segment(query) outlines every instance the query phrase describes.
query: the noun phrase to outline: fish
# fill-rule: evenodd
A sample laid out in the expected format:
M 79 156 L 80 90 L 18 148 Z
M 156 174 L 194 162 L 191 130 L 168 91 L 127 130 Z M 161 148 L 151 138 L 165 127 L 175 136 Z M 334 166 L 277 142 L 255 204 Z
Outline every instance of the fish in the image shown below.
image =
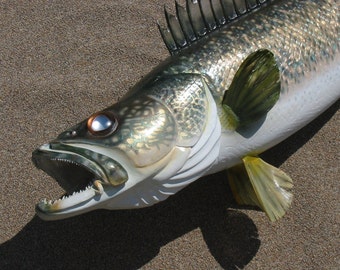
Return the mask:
M 54 220 L 67 218 L 98 209 L 116 210 L 148 207 L 165 200 L 201 177 L 225 170 L 235 200 L 242 205 L 250 205 L 260 208 L 272 222 L 285 216 L 293 200 L 293 182 L 288 174 L 261 159 L 259 155 L 287 138 L 314 119 L 340 98 L 339 5 L 333 0 L 288 1 L 250 0 L 186 0 L 185 5 L 175 4 L 175 12 L 171 13 L 165 7 L 165 25 L 158 23 L 161 36 L 170 54 L 167 58 L 129 90 L 123 98 L 111 106 L 93 114 L 84 120 L 59 134 L 56 139 L 37 148 L 32 154 L 32 160 L 35 166 L 54 178 L 67 193 L 60 198 L 53 200 L 42 199 L 36 206 L 36 214 L 44 220 Z

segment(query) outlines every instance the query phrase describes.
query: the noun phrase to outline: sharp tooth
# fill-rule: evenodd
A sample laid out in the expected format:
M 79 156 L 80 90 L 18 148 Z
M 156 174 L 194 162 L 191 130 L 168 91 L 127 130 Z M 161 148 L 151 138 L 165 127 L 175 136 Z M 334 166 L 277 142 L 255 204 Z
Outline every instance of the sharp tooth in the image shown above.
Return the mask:
M 99 193 L 99 194 L 103 194 L 104 190 L 103 185 L 102 187 L 102 182 L 99 180 L 95 180 L 93 183 L 94 187 L 96 187 L 95 191 Z
M 38 204 L 38 206 L 42 211 L 47 212 L 55 212 L 77 205 L 81 203 L 89 200 L 95 196 L 96 194 L 95 190 L 91 189 L 92 190 L 88 190 L 81 192 L 77 193 L 73 193 L 73 195 L 66 197 L 65 196 L 60 200 L 54 201 L 52 204 L 51 200 L 48 204 L 46 200 Z
M 62 197 L 62 198 L 55 200 L 49 200 L 49 201 L 45 198 L 41 200 L 40 199 L 40 203 L 38 203 L 38 207 L 43 211 L 48 212 L 54 212 L 74 206 L 86 201 L 87 201 L 92 198 L 97 194 L 103 194 L 104 190 L 103 186 L 103 182 L 99 180 L 95 180 L 92 184 L 90 183 L 84 190 L 80 191 L 75 191 L 71 194 L 67 194 Z

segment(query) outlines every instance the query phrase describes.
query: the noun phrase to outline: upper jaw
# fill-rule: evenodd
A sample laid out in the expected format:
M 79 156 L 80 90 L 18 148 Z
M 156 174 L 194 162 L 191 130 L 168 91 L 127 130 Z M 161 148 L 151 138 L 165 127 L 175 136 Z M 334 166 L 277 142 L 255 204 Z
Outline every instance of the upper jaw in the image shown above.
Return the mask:
M 92 202 L 99 203 L 104 192 L 114 189 L 118 191 L 125 186 L 123 184 L 128 178 L 127 173 L 119 163 L 109 157 L 96 153 L 92 151 L 61 143 L 51 143 L 42 146 L 33 152 L 32 157 L 32 161 L 38 169 L 41 169 L 54 178 L 67 193 L 67 195 L 57 200 L 52 201 L 42 200 L 37 204 L 36 209 L 37 214 L 43 219 L 47 220 L 65 218 L 73 212 L 86 212 L 92 210 Z

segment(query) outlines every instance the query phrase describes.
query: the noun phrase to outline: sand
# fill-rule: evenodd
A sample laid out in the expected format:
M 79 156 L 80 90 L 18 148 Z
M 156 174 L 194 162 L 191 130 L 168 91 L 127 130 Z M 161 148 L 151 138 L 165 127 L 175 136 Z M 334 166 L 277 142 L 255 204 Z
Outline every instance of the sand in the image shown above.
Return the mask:
M 173 0 L 151 1 L 1 1 L 0 6 L 0 115 L 1 122 L 0 159 L 1 180 L 0 197 L 0 269 L 232 269 L 340 269 L 339 252 L 339 101 L 320 117 L 288 140 L 263 155 L 264 159 L 288 172 L 295 181 L 293 205 L 287 215 L 278 223 L 270 223 L 262 212 L 240 208 L 233 201 L 224 173 L 200 179 L 176 195 L 164 202 L 147 209 L 123 211 L 98 211 L 62 221 L 44 222 L 35 215 L 34 205 L 43 197 L 54 198 L 63 194 L 62 189 L 42 172 L 37 170 L 31 162 L 31 152 L 40 145 L 54 138 L 63 130 L 116 101 L 137 81 L 168 56 L 157 30 L 155 22 L 163 19 L 162 11 L 164 3 L 173 8 Z

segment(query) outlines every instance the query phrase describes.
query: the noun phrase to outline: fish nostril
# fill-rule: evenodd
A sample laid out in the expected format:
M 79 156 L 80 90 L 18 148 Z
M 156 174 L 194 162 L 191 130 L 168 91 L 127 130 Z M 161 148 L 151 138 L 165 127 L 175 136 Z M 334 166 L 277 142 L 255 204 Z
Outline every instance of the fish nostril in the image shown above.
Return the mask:
M 50 149 L 57 149 L 57 147 L 55 147 L 59 144 L 57 143 L 55 143 L 51 142 L 48 147 Z

